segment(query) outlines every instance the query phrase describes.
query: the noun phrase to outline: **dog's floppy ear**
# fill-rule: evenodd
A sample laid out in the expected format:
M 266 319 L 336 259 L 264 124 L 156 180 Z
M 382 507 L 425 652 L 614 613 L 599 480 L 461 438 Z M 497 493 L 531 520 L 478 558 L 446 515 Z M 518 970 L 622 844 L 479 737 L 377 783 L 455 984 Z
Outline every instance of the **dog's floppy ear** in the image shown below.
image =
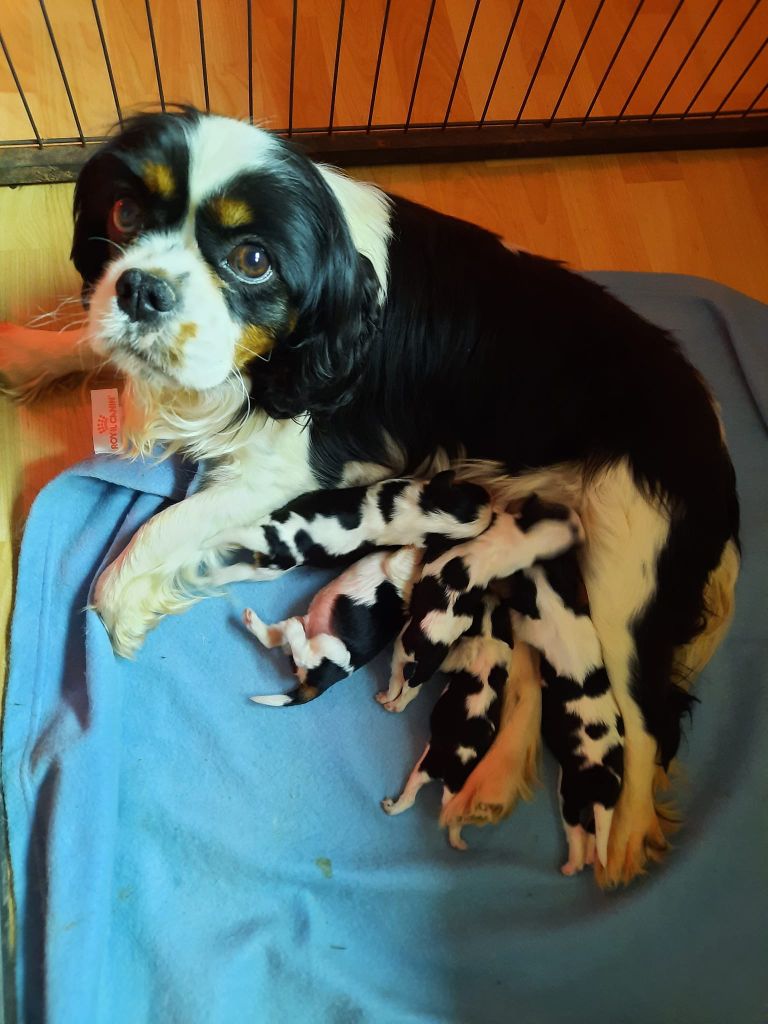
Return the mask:
M 259 364 L 253 377 L 252 397 L 270 415 L 276 418 L 288 418 L 307 412 L 318 418 L 332 413 L 352 399 L 370 344 L 378 328 L 380 312 L 380 284 L 370 260 L 356 251 L 349 240 L 337 240 L 338 244 L 325 254 L 309 292 L 303 296 L 295 328 L 274 350 L 269 364 Z

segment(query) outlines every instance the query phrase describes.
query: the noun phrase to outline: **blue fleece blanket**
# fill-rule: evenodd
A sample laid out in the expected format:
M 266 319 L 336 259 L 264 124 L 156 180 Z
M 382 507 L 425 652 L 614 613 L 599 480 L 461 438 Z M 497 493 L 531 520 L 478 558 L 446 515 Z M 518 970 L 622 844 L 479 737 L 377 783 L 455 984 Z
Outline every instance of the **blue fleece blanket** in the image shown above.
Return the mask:
M 235 585 L 226 599 L 205 602 L 159 624 L 134 662 L 115 659 L 99 619 L 84 610 L 93 576 L 151 514 L 186 493 L 192 475 L 177 464 L 129 465 L 101 456 L 62 475 L 40 494 L 30 515 L 21 552 L 3 736 L 3 775 L 18 926 L 16 987 L 21 1020 L 81 1024 L 232 1024 L 236 1022 L 370 1024 L 579 1024 L 597 1019 L 614 1024 L 757 1024 L 765 1012 L 768 897 L 766 738 L 768 731 L 768 308 L 716 284 L 682 277 L 601 274 L 596 277 L 646 316 L 673 330 L 718 395 L 738 474 L 743 508 L 744 562 L 733 631 L 698 683 L 694 726 L 681 751 L 684 776 L 676 788 L 687 822 L 668 861 L 625 891 L 603 895 L 587 875 L 568 880 L 558 873 L 564 850 L 549 762 L 537 797 L 498 829 L 466 830 L 471 852 L 455 854 L 436 825 L 440 787 L 425 790 L 413 810 L 393 820 L 379 811 L 380 798 L 398 792 L 424 742 L 431 700 L 427 691 L 401 716 L 386 715 L 371 699 L 388 674 L 384 658 L 307 706 L 279 710 L 251 704 L 248 695 L 282 690 L 289 682 L 283 658 L 259 648 L 238 624 L 247 603 L 268 619 L 302 608 L 327 575 L 305 570 L 273 583 Z

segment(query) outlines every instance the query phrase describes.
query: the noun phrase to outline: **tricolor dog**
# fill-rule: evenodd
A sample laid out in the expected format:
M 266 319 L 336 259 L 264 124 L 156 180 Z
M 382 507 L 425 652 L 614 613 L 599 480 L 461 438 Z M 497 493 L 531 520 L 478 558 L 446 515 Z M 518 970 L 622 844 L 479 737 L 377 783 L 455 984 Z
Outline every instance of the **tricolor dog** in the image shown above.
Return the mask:
M 627 881 L 643 870 L 649 844 L 663 839 L 653 786 L 678 749 L 681 718 L 690 705 L 686 685 L 711 656 L 729 624 L 739 563 L 739 516 L 734 473 L 713 396 L 668 331 L 644 319 L 594 282 L 547 259 L 509 248 L 492 232 L 384 192 L 310 160 L 290 142 L 252 125 L 187 109 L 129 119 L 83 167 L 75 190 L 73 256 L 90 316 L 84 333 L 22 332 L 0 348 L 0 371 L 22 390 L 45 374 L 77 369 L 84 350 L 119 367 L 127 382 L 127 432 L 132 448 L 149 451 L 158 443 L 205 461 L 202 488 L 147 522 L 97 581 L 93 600 L 117 653 L 131 656 L 165 613 L 184 610 L 222 560 L 238 531 L 304 492 L 416 474 L 433 459 L 473 460 L 502 507 L 533 492 L 577 509 L 587 533 L 582 566 L 605 664 L 625 724 L 626 782 L 612 822 L 604 884 Z M 519 715 L 505 724 L 464 800 L 452 800 L 450 814 L 477 816 L 481 806 L 513 806 L 521 777 L 508 769 L 532 751 L 539 730 L 519 728 Z

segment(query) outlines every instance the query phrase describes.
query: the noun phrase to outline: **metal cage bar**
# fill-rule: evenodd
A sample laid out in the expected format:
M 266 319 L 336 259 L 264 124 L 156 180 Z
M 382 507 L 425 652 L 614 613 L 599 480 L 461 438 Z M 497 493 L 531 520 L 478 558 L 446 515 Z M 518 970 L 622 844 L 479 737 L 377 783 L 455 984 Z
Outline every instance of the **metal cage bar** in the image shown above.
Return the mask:
M 333 129 L 335 105 L 337 90 L 339 68 L 341 53 L 346 0 L 340 0 L 339 19 L 338 31 L 335 55 L 328 126 L 327 130 L 330 135 Z
M 448 102 L 443 120 L 443 127 L 447 126 L 449 119 L 451 110 L 460 79 L 471 38 L 480 6 L 481 0 L 475 0 L 474 6 L 469 23 L 468 28 L 462 49 Z
M 695 93 L 682 115 L 681 119 L 686 117 L 690 112 L 706 86 L 709 82 L 738 37 L 762 1 L 763 0 L 754 0 L 752 6 L 744 17 L 724 48 Z
M 655 106 L 648 119 L 650 122 L 654 119 L 689 60 L 716 14 L 722 5 L 723 0 L 717 0 L 714 7 L 710 12 L 673 75 Z
M 0 46 L 2 49 L 12 77 L 28 119 L 32 128 L 37 146 L 41 149 L 43 148 L 43 142 L 38 130 L 33 116 L 13 63 L 2 34 L 0 32 Z
M 510 26 L 486 99 L 481 116 L 478 123 L 479 129 L 485 124 L 488 110 L 492 100 L 498 80 L 502 71 L 508 50 L 516 29 L 523 6 L 525 0 L 518 0 L 518 5 L 513 16 Z
M 606 1 L 607 0 L 600 0 L 576 55 L 551 114 L 547 124 L 551 126 L 554 121 L 583 55 Z
M 479 97 L 480 116 L 451 119 L 483 11 L 483 0 L 466 5 L 468 17 L 449 67 L 450 90 L 444 108 L 426 91 L 432 66 L 427 59 L 428 46 L 442 47 L 447 22 L 436 20 L 437 0 L 424 5 L 418 56 L 402 121 L 373 125 L 381 87 L 385 51 L 392 34 L 393 0 L 383 0 L 375 63 L 370 67 L 370 86 L 364 82 L 367 111 L 362 124 L 337 123 L 341 65 L 354 43 L 352 9 L 345 0 L 339 0 L 330 82 L 328 117 L 324 124 L 307 125 L 297 105 L 296 83 L 299 19 L 313 17 L 309 3 L 300 9 L 298 0 L 291 0 L 290 54 L 287 125 L 276 132 L 297 138 L 310 153 L 343 163 L 424 161 L 629 150 L 758 145 L 768 143 L 768 84 L 735 110 L 726 107 L 768 48 L 765 31 L 756 35 L 748 56 L 729 62 L 729 85 L 700 112 L 693 109 L 738 40 L 744 44 L 745 30 L 764 0 L 750 0 L 747 11 L 742 0 L 713 0 L 692 40 L 673 44 L 679 53 L 670 51 L 671 32 L 686 0 L 668 0 L 663 23 L 647 56 L 640 56 L 627 44 L 646 3 L 636 2 L 592 94 L 572 116 L 561 116 L 561 109 L 579 67 L 583 69 L 586 49 L 604 15 L 608 0 L 596 0 L 587 27 L 572 44 L 573 55 L 555 81 L 541 73 L 548 55 L 555 52 L 554 40 L 569 0 L 555 4 L 543 42 L 532 52 L 525 15 L 535 7 L 516 0 L 499 55 L 493 58 L 493 73 L 484 96 Z M 20 74 L 12 59 L 7 40 L 0 35 L 0 45 L 31 131 L 22 138 L 0 138 L 0 183 L 69 180 L 103 135 L 87 135 L 45 0 L 38 0 L 48 45 L 52 48 L 75 128 L 73 135 L 40 131 Z M 240 115 L 252 122 L 270 113 L 259 109 L 254 80 L 262 43 L 255 30 L 253 0 L 246 0 L 247 76 L 240 62 L 238 72 L 243 86 Z M 213 4 L 204 11 L 203 0 L 195 0 L 199 54 L 205 110 L 211 110 L 212 74 L 209 40 L 218 31 Z M 90 0 L 109 85 L 99 84 L 121 123 L 129 100 L 121 95 L 99 0 Z M 685 108 L 662 114 L 661 109 L 695 54 L 702 78 Z M 596 115 L 595 108 L 619 62 L 623 77 L 632 84 L 617 113 Z M 730 10 L 728 35 L 707 67 L 703 62 L 701 41 L 721 11 Z M 160 108 L 167 107 L 152 1 L 143 0 Z M 504 73 L 522 97 L 510 117 L 490 118 L 489 112 Z M 627 113 L 643 82 L 658 82 L 659 98 L 637 114 Z M 526 115 L 537 84 L 544 95 L 545 115 Z M 513 41 L 534 67 L 530 78 L 510 55 Z M 659 53 L 666 40 L 665 53 L 674 71 L 661 82 Z M 423 87 L 425 116 L 415 120 L 416 98 Z
M 638 88 L 643 80 L 657 53 L 679 13 L 685 0 L 678 0 L 677 4 L 665 25 L 623 105 L 616 119 L 617 123 L 621 121 Z
M 92 0 L 92 7 L 101 45 L 114 102 L 118 121 L 122 126 L 123 120 L 121 106 L 108 49 L 97 2 L 97 0 Z
M 47 11 L 44 0 L 39 0 L 39 5 L 51 43 L 68 100 L 81 144 L 85 145 L 85 138 L 77 111 L 76 105 L 74 99 L 64 67 L 59 49 Z
M 711 116 L 713 119 L 717 117 L 736 89 L 740 85 L 744 78 L 754 65 L 757 60 L 768 45 L 768 37 L 762 43 L 748 63 L 741 72 L 731 87 L 721 101 Z
M 150 0 L 145 0 L 145 7 L 154 65 L 161 110 L 166 111 L 166 104 L 163 87 L 156 41 Z
M 368 117 L 366 127 L 366 132 L 370 132 L 372 123 L 381 68 L 388 24 L 391 5 L 391 0 L 386 0 L 378 51 L 370 102 Z
M 581 124 L 586 124 L 595 105 L 617 60 L 622 49 L 644 5 L 645 0 L 638 0 L 637 4 L 622 36 L 610 59 L 609 63 L 588 107 Z
M 520 124 L 524 110 L 526 106 L 544 60 L 561 15 L 565 4 L 565 0 L 561 0 L 552 22 L 531 78 L 514 122 L 515 126 Z
M 412 114 L 418 88 L 422 68 L 436 4 L 436 0 L 431 0 L 418 61 L 416 70 L 406 118 L 404 125 L 404 130 L 407 131 L 411 124 Z

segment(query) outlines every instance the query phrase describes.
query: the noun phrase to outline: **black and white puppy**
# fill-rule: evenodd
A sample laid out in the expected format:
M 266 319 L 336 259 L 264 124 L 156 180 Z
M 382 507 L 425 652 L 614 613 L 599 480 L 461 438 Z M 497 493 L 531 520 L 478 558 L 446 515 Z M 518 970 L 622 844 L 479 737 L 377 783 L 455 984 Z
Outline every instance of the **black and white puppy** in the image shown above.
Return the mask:
M 627 779 L 612 827 L 606 882 L 626 881 L 644 867 L 646 839 L 660 832 L 652 796 L 657 762 L 666 766 L 678 747 L 681 716 L 690 704 L 683 685 L 707 661 L 729 622 L 738 563 L 738 511 L 734 475 L 711 394 L 668 333 L 638 316 L 597 285 L 549 260 L 509 249 L 488 231 L 394 197 L 309 160 L 291 144 L 259 128 L 186 110 L 131 119 L 83 168 L 76 190 L 73 254 L 90 308 L 87 344 L 125 371 L 129 387 L 129 435 L 138 449 L 159 443 L 209 461 L 204 488 L 148 522 L 98 581 L 94 601 L 119 654 L 131 655 L 161 615 L 187 606 L 204 568 L 217 566 L 227 535 L 309 490 L 405 475 L 434 458 L 485 460 L 485 475 L 502 505 L 535 491 L 579 510 L 588 535 L 583 568 L 594 620 L 626 729 Z M 78 363 L 77 335 L 56 336 L 39 349 L 21 333 L 10 369 L 24 367 L 27 381 L 48 357 L 55 373 Z
M 309 701 L 368 663 L 395 638 L 404 621 L 407 598 L 415 572 L 420 564 L 421 554 L 415 547 L 405 547 L 393 552 L 376 552 L 361 559 L 316 594 L 306 613 L 267 626 L 250 607 L 244 611 L 243 620 L 246 627 L 268 648 L 280 646 L 289 655 L 299 681 L 298 686 L 287 694 L 256 696 L 251 698 L 254 702 L 274 706 L 286 706 Z
M 575 549 L 516 574 L 504 587 L 505 600 L 511 608 L 515 639 L 527 642 L 541 653 L 542 691 L 542 732 L 545 742 L 560 764 L 559 789 L 562 815 L 568 846 L 568 858 L 561 871 L 569 876 L 595 860 L 604 868 L 607 862 L 609 835 L 615 807 L 619 799 L 623 777 L 624 724 L 605 669 L 599 640 L 592 619 Z
M 434 675 L 450 649 L 470 627 L 490 583 L 507 577 L 539 561 L 555 557 L 581 543 L 583 539 L 582 527 L 577 515 L 565 506 L 542 502 L 534 495 L 528 498 L 518 514 L 497 511 L 489 527 L 478 537 L 452 546 L 442 554 L 426 563 L 411 595 L 408 620 L 397 640 L 388 690 L 377 695 L 377 699 L 387 711 L 400 712 L 418 695 L 422 685 Z
M 442 665 L 446 684 L 430 716 L 430 741 L 413 769 L 400 796 L 382 800 L 382 808 L 388 815 L 397 815 L 410 808 L 424 784 L 434 780 L 443 781 L 443 806 L 460 791 L 473 769 L 490 748 L 498 729 L 505 687 L 509 673 L 512 638 L 509 611 L 493 593 L 485 592 L 481 597 L 473 619 L 473 626 L 450 650 Z M 451 822 L 448 827 L 449 842 L 455 849 L 466 850 L 466 844 L 461 835 L 461 826 Z
M 247 559 L 212 571 L 210 582 L 220 584 L 246 580 L 257 581 L 270 579 L 300 565 L 323 568 L 351 563 L 374 549 L 407 546 L 432 549 L 448 547 L 453 543 L 477 536 L 488 528 L 495 515 L 489 493 L 482 487 L 467 481 L 456 481 L 453 471 L 442 471 L 430 479 L 394 479 L 371 485 L 306 493 L 254 523 L 226 533 L 228 544 L 247 551 Z

